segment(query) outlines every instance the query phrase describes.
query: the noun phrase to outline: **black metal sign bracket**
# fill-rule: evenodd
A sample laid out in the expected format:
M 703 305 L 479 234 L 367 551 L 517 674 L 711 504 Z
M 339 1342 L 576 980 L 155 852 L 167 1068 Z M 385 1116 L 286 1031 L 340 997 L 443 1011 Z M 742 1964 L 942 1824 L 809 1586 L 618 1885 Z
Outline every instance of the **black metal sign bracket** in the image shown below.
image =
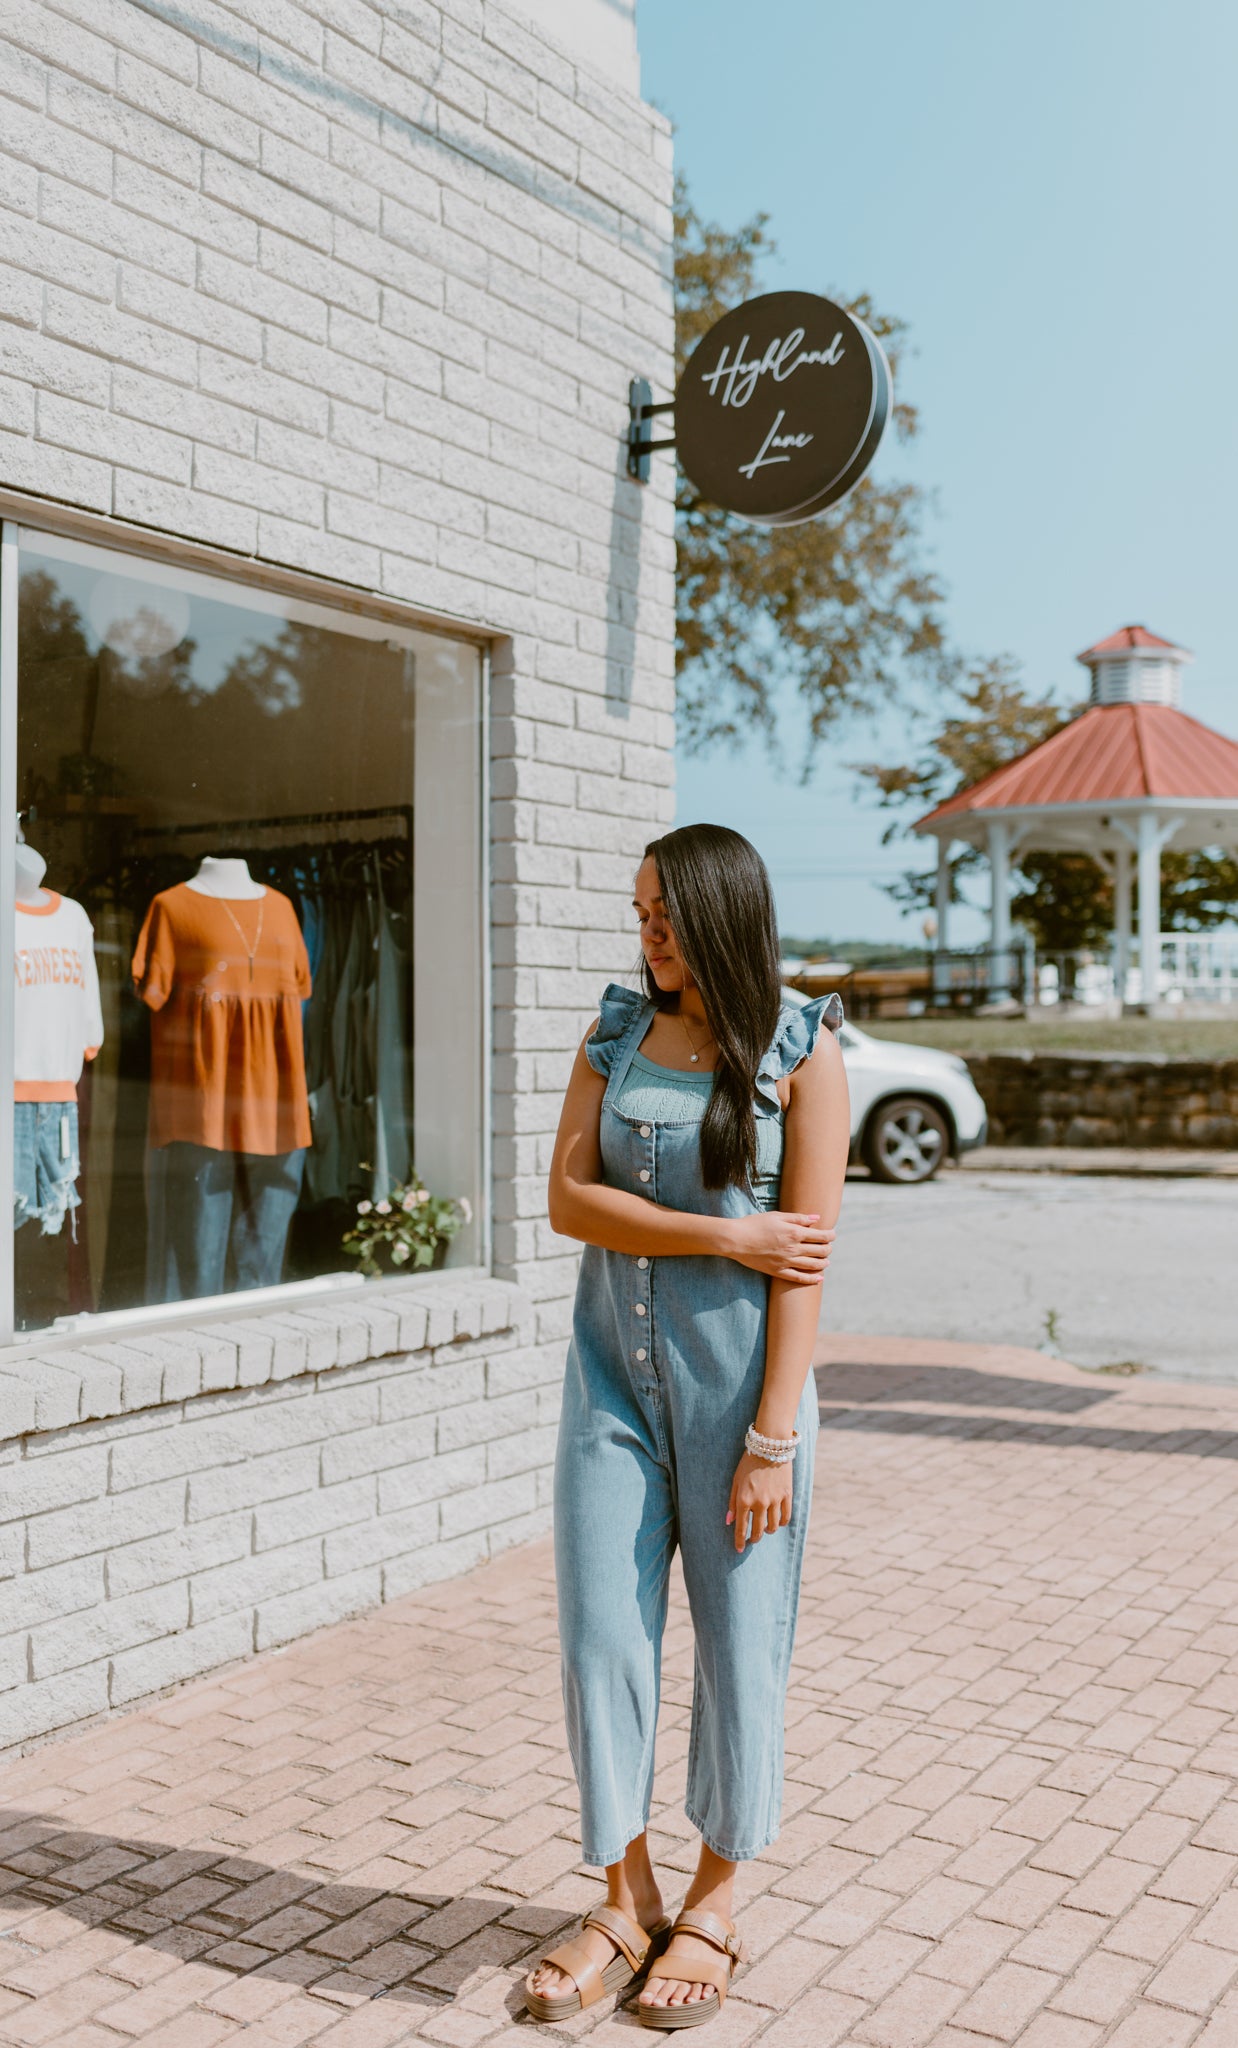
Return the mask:
M 675 437 L 652 439 L 645 438 L 646 423 L 655 416 L 674 411 L 674 401 L 653 402 L 651 385 L 644 378 L 632 378 L 629 388 L 629 422 L 627 436 L 627 466 L 629 477 L 644 484 L 650 478 L 650 454 L 656 450 L 674 448 L 676 444 Z

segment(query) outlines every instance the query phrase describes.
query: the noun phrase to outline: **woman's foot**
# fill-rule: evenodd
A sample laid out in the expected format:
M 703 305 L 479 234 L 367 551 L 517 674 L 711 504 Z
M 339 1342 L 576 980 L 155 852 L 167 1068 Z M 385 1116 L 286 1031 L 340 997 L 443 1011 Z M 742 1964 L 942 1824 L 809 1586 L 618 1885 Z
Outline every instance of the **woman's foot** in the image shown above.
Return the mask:
M 713 1912 L 729 1924 L 732 1916 L 735 1867 L 703 1848 L 700 1867 L 684 1901 L 684 1908 Z M 672 1978 L 657 1974 L 663 1966 L 658 1964 L 640 1994 L 640 2004 L 647 2007 L 685 2004 L 717 1996 L 712 1981 L 697 1981 L 685 1976 Z M 696 1962 L 717 1964 L 718 1948 L 685 1930 L 675 1935 L 675 1951 L 678 1968 L 688 1972 Z
M 607 1903 L 615 1907 L 648 1933 L 663 1917 L 663 1903 L 642 1836 L 629 1847 L 625 1862 L 607 1868 Z M 573 1978 L 551 1965 L 544 1962 L 530 1979 L 531 1988 L 543 1997 L 555 1998 L 569 1994 L 574 1988 Z M 618 1945 L 599 1929 L 588 1927 L 575 1936 L 601 1971 L 619 1954 Z

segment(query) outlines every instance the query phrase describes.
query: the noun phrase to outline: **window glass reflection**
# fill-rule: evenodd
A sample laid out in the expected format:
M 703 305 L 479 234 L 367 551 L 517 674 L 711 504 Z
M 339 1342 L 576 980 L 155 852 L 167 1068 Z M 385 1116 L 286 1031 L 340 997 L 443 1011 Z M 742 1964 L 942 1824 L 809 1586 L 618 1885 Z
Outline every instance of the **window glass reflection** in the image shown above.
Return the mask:
M 18 847 L 15 1247 L 18 1328 L 38 1328 L 61 1315 L 191 1299 L 349 1269 L 341 1241 L 361 1199 L 380 1200 L 413 1170 L 412 999 L 413 809 L 418 661 L 475 670 L 474 650 L 98 549 L 26 534 L 20 556 L 18 789 L 25 843 Z

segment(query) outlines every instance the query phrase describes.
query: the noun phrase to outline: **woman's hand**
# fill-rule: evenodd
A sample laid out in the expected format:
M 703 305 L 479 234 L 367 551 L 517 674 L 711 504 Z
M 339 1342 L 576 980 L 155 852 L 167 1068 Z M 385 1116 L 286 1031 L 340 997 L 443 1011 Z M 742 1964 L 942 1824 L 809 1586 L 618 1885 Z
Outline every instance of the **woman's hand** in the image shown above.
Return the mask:
M 777 1280 L 806 1285 L 819 1284 L 827 1267 L 836 1230 L 823 1226 L 818 1215 L 771 1211 L 729 1221 L 731 1245 L 728 1255 L 740 1264 Z
M 736 1469 L 732 1484 L 726 1524 L 733 1527 L 736 1552 L 742 1552 L 747 1541 L 758 1542 L 767 1533 L 772 1533 L 790 1522 L 792 1509 L 794 1460 L 776 1465 L 745 1453 Z

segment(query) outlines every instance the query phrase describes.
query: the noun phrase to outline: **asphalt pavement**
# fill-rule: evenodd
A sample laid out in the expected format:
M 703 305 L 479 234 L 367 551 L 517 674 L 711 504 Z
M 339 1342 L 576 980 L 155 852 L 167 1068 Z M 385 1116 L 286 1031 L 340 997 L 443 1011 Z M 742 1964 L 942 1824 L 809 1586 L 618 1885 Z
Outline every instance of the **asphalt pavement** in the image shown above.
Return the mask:
M 921 1187 L 893 1187 L 849 1179 L 826 1295 L 824 1326 L 831 1330 L 1026 1346 L 1093 1368 L 1137 1365 L 1178 1378 L 1238 1383 L 1238 1186 L 1223 1178 L 1082 1177 L 1065 1174 L 951 1170 Z

